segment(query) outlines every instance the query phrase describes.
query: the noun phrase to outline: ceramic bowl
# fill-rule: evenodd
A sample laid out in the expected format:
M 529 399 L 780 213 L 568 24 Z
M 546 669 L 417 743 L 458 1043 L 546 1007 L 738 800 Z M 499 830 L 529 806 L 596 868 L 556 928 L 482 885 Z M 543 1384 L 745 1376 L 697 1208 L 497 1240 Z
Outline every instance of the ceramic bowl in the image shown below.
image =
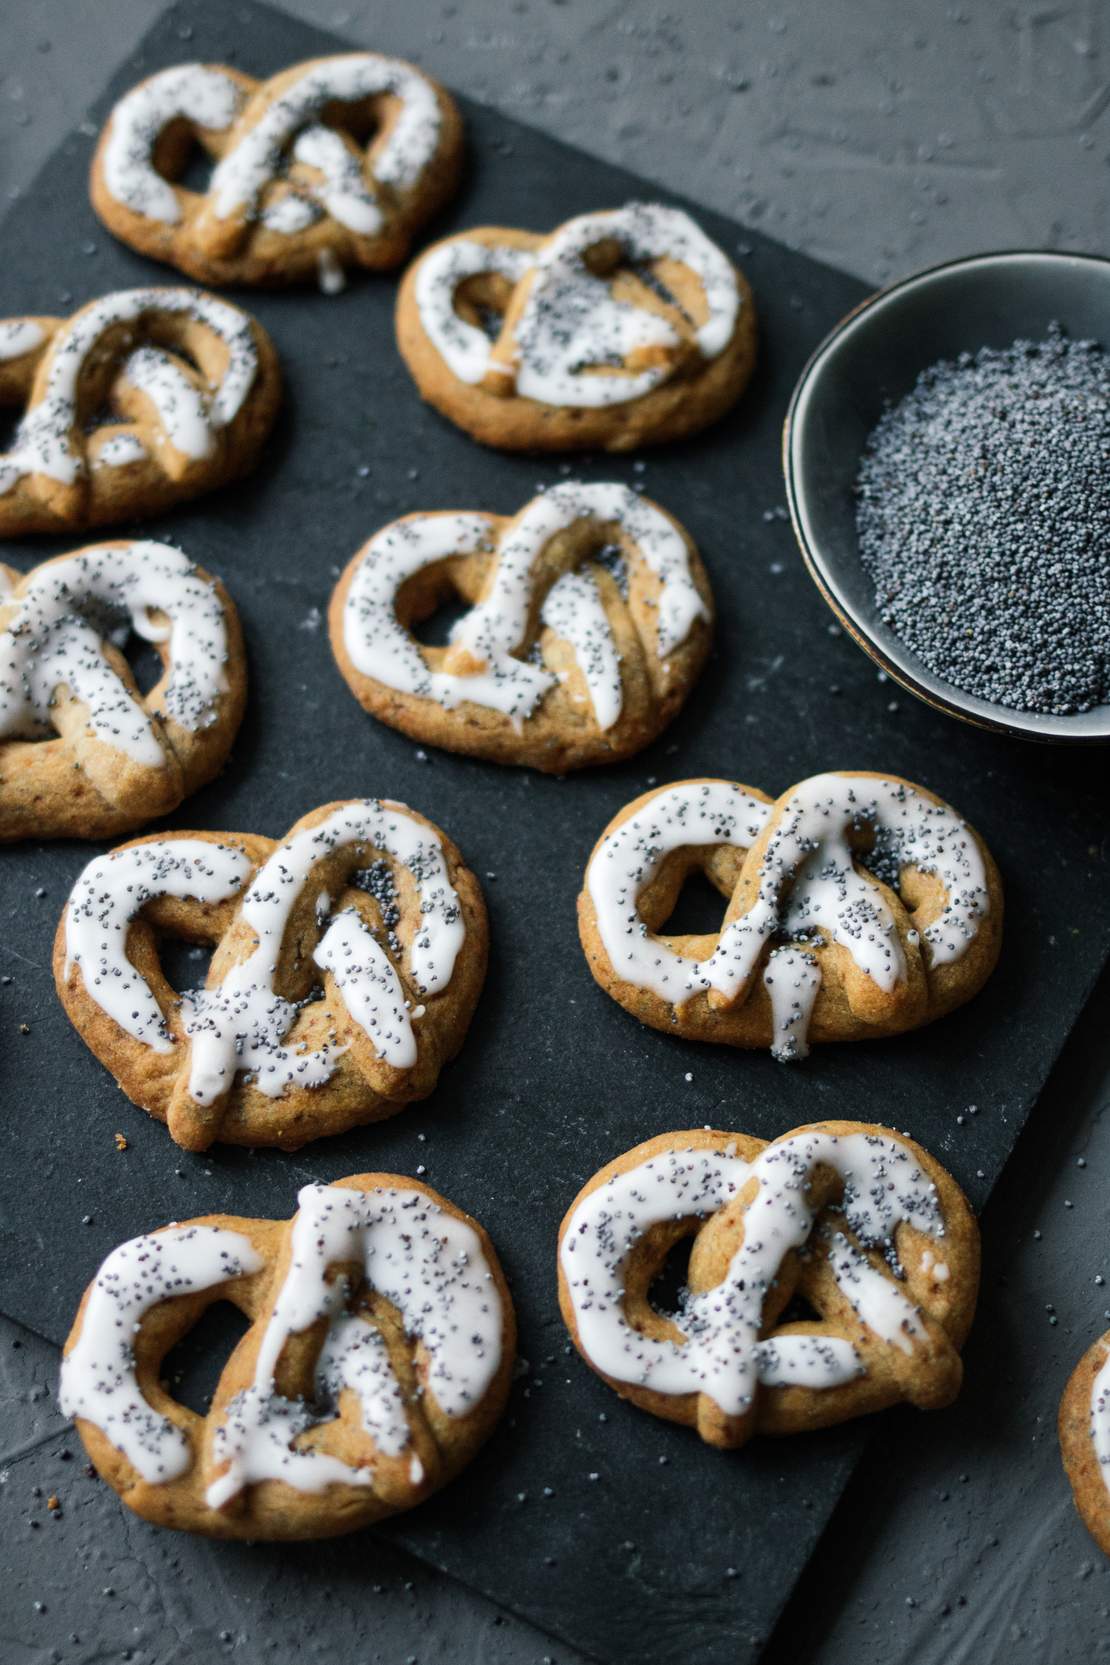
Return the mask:
M 1055 716 L 1016 711 L 964 692 L 930 671 L 880 619 L 869 579 L 860 562 L 856 533 L 854 484 L 864 443 L 888 402 L 896 402 L 910 390 L 921 370 L 938 360 L 986 345 L 1003 348 L 1019 338 L 1043 339 L 1055 320 L 1074 337 L 1094 337 L 1110 347 L 1110 261 L 1092 256 L 1045 252 L 1006 252 L 961 259 L 913 275 L 863 302 L 834 329 L 810 358 L 792 394 L 784 430 L 784 463 L 789 511 L 805 563 L 827 602 L 858 644 L 900 685 L 935 708 L 984 728 L 1051 743 L 1089 743 L 1110 740 L 1110 704 L 1077 715 Z

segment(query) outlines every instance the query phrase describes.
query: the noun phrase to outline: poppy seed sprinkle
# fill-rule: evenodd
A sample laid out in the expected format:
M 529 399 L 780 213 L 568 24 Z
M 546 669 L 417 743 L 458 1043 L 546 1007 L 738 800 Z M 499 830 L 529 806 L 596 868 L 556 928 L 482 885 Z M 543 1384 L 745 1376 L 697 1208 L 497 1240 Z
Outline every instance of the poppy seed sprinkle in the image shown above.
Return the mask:
M 1042 342 L 1019 340 L 1006 349 L 984 348 L 926 368 L 907 397 L 886 411 L 867 440 L 856 481 L 859 551 L 883 620 L 932 672 L 966 692 L 1017 710 L 1058 715 L 1084 712 L 1110 698 L 1110 362 L 1099 342 L 1070 339 L 1055 323 Z

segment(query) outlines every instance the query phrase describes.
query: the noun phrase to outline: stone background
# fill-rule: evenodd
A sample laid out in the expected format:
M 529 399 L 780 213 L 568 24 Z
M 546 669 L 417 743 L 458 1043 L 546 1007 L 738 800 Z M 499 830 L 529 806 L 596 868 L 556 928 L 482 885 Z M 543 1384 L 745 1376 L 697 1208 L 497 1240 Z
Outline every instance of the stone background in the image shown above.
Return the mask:
M 920 265 L 979 249 L 1037 245 L 1110 252 L 1110 9 L 1096 0 L 902 0 L 896 8 L 881 0 L 670 0 L 394 0 L 338 7 L 285 0 L 287 9 L 378 49 L 413 57 L 460 90 L 767 231 L 791 245 L 878 283 Z M 765 1656 L 775 1665 L 1049 1665 L 1110 1654 L 1110 1570 L 1077 1522 L 1059 1464 L 1053 1423 L 1058 1395 L 1074 1362 L 1110 1317 L 1110 1035 L 1105 978 L 985 1216 L 986 1263 L 980 1316 L 967 1354 L 968 1384 L 957 1407 L 938 1417 L 887 1417 Z M 571 1652 L 418 1563 L 369 1538 L 366 1605 L 322 1621 L 329 1592 L 296 1619 L 271 1623 L 261 1596 L 249 1603 L 222 1578 L 219 1547 L 148 1531 L 84 1474 L 79 1445 L 54 1408 L 55 1350 L 0 1319 L 0 1661 L 5 1665 L 132 1660 L 137 1665 L 206 1665 L 227 1655 L 244 1665 L 294 1659 L 422 1665 L 576 1665 Z M 158 11 L 150 0 L 42 0 L 1 9 L 0 32 L 0 194 L 18 194 Z M 692 1498 L 689 1530 L 711 1532 Z

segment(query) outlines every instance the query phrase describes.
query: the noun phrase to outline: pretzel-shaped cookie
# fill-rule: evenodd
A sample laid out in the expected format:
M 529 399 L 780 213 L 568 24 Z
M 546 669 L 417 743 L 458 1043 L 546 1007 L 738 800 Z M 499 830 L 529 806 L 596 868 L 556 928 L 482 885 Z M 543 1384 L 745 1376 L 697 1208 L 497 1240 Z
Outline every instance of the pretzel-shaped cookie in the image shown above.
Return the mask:
M 677 713 L 708 652 L 713 609 L 708 579 L 695 547 L 683 528 L 659 507 L 619 484 L 586 484 L 566 481 L 533 499 L 513 518 L 477 513 L 412 514 L 380 530 L 352 559 L 335 590 L 330 609 L 331 644 L 342 673 L 355 696 L 372 715 L 416 739 L 489 759 L 557 772 L 626 757 L 649 743 Z M 445 647 L 423 645 L 411 629 L 454 593 L 471 604 Z
M 1105 1333 L 1089 1348 L 1077 1365 L 1065 1389 L 1059 1409 L 1058 1428 L 1063 1465 L 1073 1491 L 1076 1509 L 1088 1530 L 1104 1554 L 1110 1556 L 1110 1332 Z
M 98 544 L 54 559 L 23 574 L 0 563 L 0 840 L 60 836 L 95 838 L 117 835 L 171 810 L 220 771 L 239 727 L 246 696 L 245 658 L 237 611 L 222 584 L 170 545 L 143 541 Z M 164 673 L 152 689 L 142 694 L 120 648 L 131 632 L 156 645 Z
M 111 232 L 139 252 L 171 264 L 206 284 L 283 284 L 318 277 L 329 290 L 344 268 L 389 269 L 405 259 L 414 231 L 453 194 L 461 165 L 462 126 L 457 107 L 442 87 L 410 63 L 372 53 L 353 53 L 308 60 L 261 82 L 227 66 L 190 63 L 163 70 L 136 85 L 114 108 L 93 158 L 90 186 L 94 209 Z M 197 145 L 216 163 L 203 195 L 180 184 L 190 153 Z
M 979 1277 L 979 1232 L 963 1193 L 943 1168 L 913 1141 L 884 1127 L 830 1120 L 793 1131 L 772 1142 L 708 1129 L 660 1135 L 605 1166 L 581 1191 L 561 1224 L 558 1260 L 560 1306 L 573 1341 L 586 1362 L 624 1398 L 658 1416 L 695 1427 L 705 1442 L 719 1447 L 738 1448 L 755 1432 L 786 1434 L 827 1426 L 906 1400 L 922 1408 L 939 1408 L 954 1399 L 963 1376 L 959 1354 L 974 1313 Z M 672 1318 L 653 1306 L 650 1293 L 672 1247 L 693 1234 L 687 1287 Z M 792 1321 L 789 1308 L 799 1298 L 817 1315 Z
M 277 356 L 268 335 L 250 315 L 217 297 L 182 288 L 146 288 L 115 292 L 86 305 L 68 319 L 40 317 L 0 320 L 0 405 L 26 407 L 10 449 L 0 455 L 0 537 L 80 529 L 158 512 L 235 479 L 252 468 L 281 403 Z
M 623 451 L 692 434 L 716 420 L 740 397 L 754 365 L 756 345 L 754 305 L 746 280 L 716 245 L 680 209 L 635 203 L 569 220 L 546 237 L 507 228 L 479 227 L 439 242 L 419 256 L 405 274 L 398 298 L 397 329 L 399 347 L 424 399 L 482 443 L 510 450 L 595 448 Z
M 769 1049 L 782 1061 L 806 1056 L 809 1041 L 850 1040 L 899 1033 L 938 1018 L 976 994 L 998 961 L 1003 913 L 1001 885 L 993 860 L 975 831 L 943 801 L 900 777 L 851 771 L 814 776 L 773 801 L 757 790 L 722 780 L 695 779 L 652 790 L 630 804 L 612 820 L 592 852 L 578 906 L 580 936 L 593 976 L 608 993 L 642 1022 L 686 1038 Z M 721 928 L 712 934 L 669 936 L 662 932 L 689 872 L 699 868 L 728 901 Z
M 480 886 L 447 836 L 415 811 L 385 799 L 330 803 L 303 816 L 280 843 L 255 835 L 189 832 L 138 839 L 90 862 L 74 886 L 57 931 L 54 953 L 55 984 L 71 1022 L 130 1099 L 167 1124 L 176 1143 L 202 1151 L 214 1141 L 295 1149 L 309 1140 L 392 1115 L 428 1093 L 465 1035 L 485 974 L 488 928 Z M 177 994 L 166 981 L 157 952 L 160 933 L 213 947 L 206 987 Z
M 515 1349 L 514 1308 L 495 1252 L 482 1226 L 419 1181 L 388 1174 L 366 1174 L 301 1189 L 298 1213 L 288 1222 L 217 1215 L 172 1225 L 121 1245 L 105 1260 L 82 1302 L 62 1358 L 60 1399 L 97 1469 L 133 1511 L 153 1523 L 229 1539 L 297 1539 L 341 1534 L 414 1506 L 458 1474 L 491 1432 L 507 1401 Z M 227 1360 L 206 1417 L 175 1400 L 161 1373 L 166 1356 L 212 1305 L 225 1300 L 241 1309 L 251 1326 Z

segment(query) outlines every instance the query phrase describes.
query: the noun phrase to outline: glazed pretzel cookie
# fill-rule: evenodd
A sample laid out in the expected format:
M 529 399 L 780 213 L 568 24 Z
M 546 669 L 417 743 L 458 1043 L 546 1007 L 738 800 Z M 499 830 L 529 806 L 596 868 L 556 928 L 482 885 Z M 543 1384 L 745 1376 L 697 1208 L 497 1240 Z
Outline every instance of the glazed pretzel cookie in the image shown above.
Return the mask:
M 246 696 L 245 657 L 237 612 L 222 584 L 171 546 L 142 540 L 94 545 L 44 563 L 24 575 L 0 563 L 0 837 L 112 837 L 168 812 L 220 771 L 239 726 Z M 121 648 L 132 633 L 155 645 L 164 673 L 148 693 L 141 693 Z
M 733 405 L 749 380 L 757 347 L 752 295 L 744 277 L 685 213 L 662 205 L 635 203 L 571 219 L 547 236 L 501 227 L 476 228 L 433 245 L 412 264 L 402 281 L 397 308 L 398 344 L 423 397 L 457 425 L 485 444 L 509 450 L 558 450 L 599 447 L 619 452 L 688 435 L 712 423 Z
M 177 1144 L 199 1151 L 214 1141 L 295 1149 L 310 1140 L 387 1117 L 432 1091 L 441 1068 L 461 1046 L 484 978 L 487 953 L 486 911 L 478 883 L 447 836 L 414 810 L 385 799 L 330 803 L 303 816 L 281 842 L 256 835 L 187 832 L 138 839 L 90 862 L 74 886 L 58 927 L 53 970 L 62 1005 L 81 1036 L 131 1100 L 165 1123 Z M 158 944 L 164 934 L 213 947 L 205 988 L 176 993 L 161 970 Z
M 60 1398 L 97 1470 L 137 1514 L 150 1522 L 222 1538 L 293 1539 L 339 1535 L 414 1506 L 457 1475 L 488 1436 L 505 1406 L 516 1350 L 512 1301 L 493 1247 L 481 1226 L 420 1181 L 387 1174 L 368 1174 L 302 1188 L 292 1222 L 213 1215 L 139 1236 L 112 1251 L 86 1292 L 64 1351 Z M 161 1376 L 166 1355 L 216 1302 L 232 1302 L 251 1323 L 223 1369 L 206 1417 L 175 1400 Z
M 1110 1556 L 1110 1331 L 1088 1348 L 1069 1380 L 1059 1408 L 1059 1436 L 1063 1463 L 1080 1517 L 1104 1554 Z
M 843 1421 L 905 1400 L 927 1410 L 951 1403 L 962 1381 L 959 1353 L 973 1318 L 979 1278 L 978 1226 L 959 1187 L 932 1157 L 905 1136 L 868 1124 L 833 1120 L 797 1129 L 768 1144 L 757 1138 L 706 1129 L 660 1135 L 606 1165 L 580 1192 L 560 1227 L 558 1264 L 560 1306 L 573 1341 L 586 1362 L 622 1397 L 655 1415 L 693 1427 L 712 1446 L 738 1448 L 754 1433 L 790 1434 Z M 651 1290 L 673 1246 L 692 1235 L 688 1282 L 674 1316 L 664 1316 L 650 1301 Z M 792 1321 L 789 1308 L 800 1298 L 817 1316 Z
M 489 759 L 557 772 L 628 756 L 648 744 L 676 714 L 705 660 L 710 641 L 712 601 L 706 572 L 686 531 L 659 507 L 619 484 L 585 484 L 567 481 L 534 498 L 514 518 L 478 513 L 418 513 L 394 522 L 375 535 L 349 563 L 334 593 L 330 611 L 331 642 L 342 675 L 365 710 L 415 739 Z M 470 603 L 446 647 L 424 645 L 412 632 L 451 595 Z
M 649 791 L 620 812 L 605 830 L 591 855 L 578 905 L 580 937 L 594 978 L 618 1003 L 646 1024 L 686 1038 L 770 1050 L 782 1061 L 806 1056 L 809 1041 L 851 1040 L 897 1033 L 928 1023 L 971 998 L 991 973 L 1000 951 L 1003 908 L 1001 884 L 992 858 L 975 831 L 942 800 L 899 777 L 851 771 L 814 776 L 773 800 L 758 790 L 723 780 L 695 779 Z M 712 934 L 667 936 L 662 931 L 689 873 L 700 869 L 727 901 L 721 928 Z
M 462 126 L 456 104 L 436 82 L 409 63 L 372 53 L 350 53 L 302 62 L 262 82 L 227 66 L 189 63 L 163 70 L 138 84 L 115 106 L 94 155 L 90 182 L 93 207 L 112 234 L 147 256 L 167 262 L 206 284 L 281 285 L 318 277 L 324 288 L 340 287 L 344 268 L 390 269 L 405 259 L 414 231 L 443 205 L 455 189 L 461 164 Z M 204 194 L 188 189 L 179 181 L 196 146 L 216 163 Z
M 112 293 L 84 306 L 70 318 L 31 317 L 0 320 L 0 406 L 23 406 L 23 415 L 8 451 L 0 453 L 0 536 L 70 531 L 156 513 L 235 479 L 253 467 L 281 403 L 277 355 L 264 329 L 244 311 L 215 297 L 184 288 L 145 288 Z

